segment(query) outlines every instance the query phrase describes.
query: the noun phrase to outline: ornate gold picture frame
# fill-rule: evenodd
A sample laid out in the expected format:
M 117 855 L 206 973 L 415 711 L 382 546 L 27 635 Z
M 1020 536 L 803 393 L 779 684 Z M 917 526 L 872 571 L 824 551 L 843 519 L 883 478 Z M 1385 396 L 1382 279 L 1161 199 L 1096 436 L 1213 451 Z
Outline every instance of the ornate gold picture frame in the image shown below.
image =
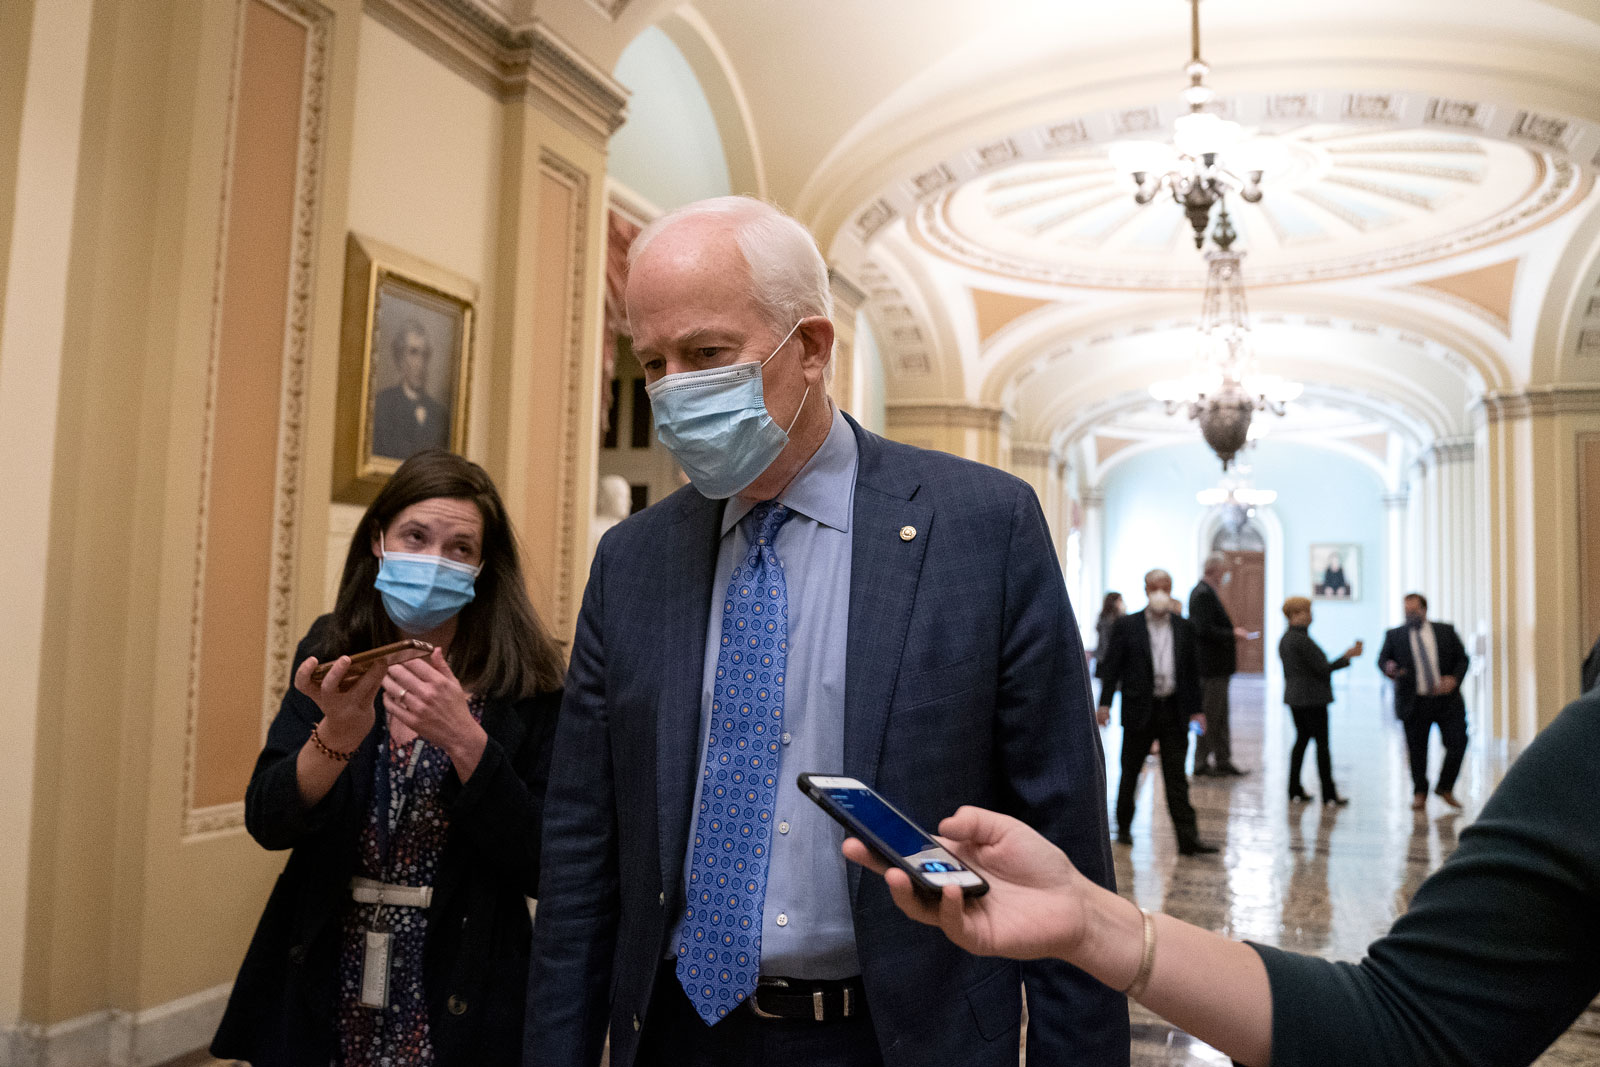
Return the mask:
M 368 505 L 392 472 L 409 456 L 431 446 L 463 452 L 466 440 L 477 296 L 476 283 L 375 240 L 352 233 L 347 240 L 333 486 L 336 501 Z

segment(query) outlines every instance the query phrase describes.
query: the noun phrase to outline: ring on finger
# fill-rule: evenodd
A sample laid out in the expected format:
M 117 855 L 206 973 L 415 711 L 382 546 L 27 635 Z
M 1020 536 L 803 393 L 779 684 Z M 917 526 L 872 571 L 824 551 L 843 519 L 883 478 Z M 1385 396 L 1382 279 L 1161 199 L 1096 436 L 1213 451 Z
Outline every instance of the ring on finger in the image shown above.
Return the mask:
M 398 701 L 401 705 L 405 705 L 408 697 L 408 692 L 402 688 L 399 694 Z

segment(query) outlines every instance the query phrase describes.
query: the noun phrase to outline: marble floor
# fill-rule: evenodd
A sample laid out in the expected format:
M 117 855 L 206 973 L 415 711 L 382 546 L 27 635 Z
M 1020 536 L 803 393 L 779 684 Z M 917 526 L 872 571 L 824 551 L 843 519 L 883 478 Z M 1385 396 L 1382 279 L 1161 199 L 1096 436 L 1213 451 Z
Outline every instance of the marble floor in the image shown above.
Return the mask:
M 1157 764 L 1148 760 L 1138 795 L 1133 846 L 1113 845 L 1119 890 L 1139 903 L 1220 933 L 1333 959 L 1359 960 L 1367 944 L 1386 931 L 1420 884 L 1455 848 L 1458 832 L 1472 821 L 1505 770 L 1506 756 L 1474 738 L 1455 793 L 1466 808 L 1458 813 L 1434 797 L 1425 813 L 1413 813 L 1403 737 L 1376 685 L 1346 684 L 1330 713 L 1334 777 L 1348 807 L 1288 803 L 1287 764 L 1294 731 L 1285 707 L 1268 702 L 1266 685 L 1260 677 L 1237 677 L 1231 693 L 1234 762 L 1251 772 L 1243 778 L 1190 778 L 1202 838 L 1223 848 L 1218 856 L 1179 857 Z M 1135 1005 L 1131 1005 L 1134 1067 L 1228 1064 L 1228 1058 Z M 1600 1063 L 1600 1020 L 1593 1009 L 1538 1062 L 1543 1067 Z M 1114 802 L 1119 777 L 1120 729 L 1105 729 L 1109 802 Z M 1301 779 L 1314 797 L 1318 791 L 1314 758 L 1309 752 Z M 1436 771 L 1443 752 L 1435 735 L 1431 765 Z
M 1377 685 L 1344 676 L 1330 716 L 1335 779 L 1350 806 L 1326 809 L 1319 803 L 1292 805 L 1287 801 L 1287 763 L 1294 732 L 1287 712 L 1260 677 L 1236 677 L 1231 696 L 1234 761 L 1251 772 L 1243 778 L 1191 778 L 1191 793 L 1203 838 L 1223 848 L 1217 856 L 1183 858 L 1177 852 L 1156 761 L 1148 760 L 1138 795 L 1133 846 L 1113 845 L 1119 889 L 1141 905 L 1225 934 L 1335 959 L 1359 960 L 1368 943 L 1385 932 L 1421 883 L 1455 848 L 1458 832 L 1472 821 L 1505 770 L 1507 756 L 1474 736 L 1456 792 L 1466 809 L 1458 813 L 1434 797 L 1425 813 L 1413 813 L 1403 738 Z M 1133 1067 L 1229 1064 L 1225 1056 L 1132 1003 Z M 1600 1065 L 1600 1013 L 1593 1008 L 1538 1061 L 1539 1067 Z M 1113 804 L 1119 776 L 1120 731 L 1114 723 L 1102 734 L 1108 761 L 1108 805 Z M 1309 753 L 1302 781 L 1315 795 L 1317 778 L 1314 759 Z M 217 1062 L 201 1055 L 181 1061 L 183 1067 L 201 1067 Z M 1435 734 L 1432 766 L 1436 769 L 1443 754 Z

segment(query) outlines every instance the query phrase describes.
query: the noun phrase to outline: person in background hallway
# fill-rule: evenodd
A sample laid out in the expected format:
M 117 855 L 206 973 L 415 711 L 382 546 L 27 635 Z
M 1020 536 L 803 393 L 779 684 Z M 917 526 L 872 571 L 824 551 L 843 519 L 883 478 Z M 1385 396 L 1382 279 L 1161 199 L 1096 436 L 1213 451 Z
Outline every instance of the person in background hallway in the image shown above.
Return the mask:
M 1407 910 L 1357 964 L 1324 960 L 1260 945 L 1235 942 L 1164 915 L 1151 915 L 1079 875 L 1060 851 L 1016 819 L 965 807 L 938 827 L 952 852 L 984 873 L 991 890 L 965 904 L 953 885 L 935 905 L 916 899 L 903 871 L 884 873 L 897 906 L 917 920 L 939 926 L 968 952 L 1017 958 L 1057 957 L 1074 964 L 1247 1067 L 1526 1067 L 1563 1033 L 1600 992 L 1600 953 L 1596 949 L 1600 894 L 1600 833 L 1593 814 L 1600 785 L 1600 691 L 1570 704 L 1520 755 L 1446 862 L 1418 888 Z M 882 872 L 884 866 L 853 838 L 843 846 L 849 859 Z
M 1404 726 L 1413 785 L 1413 810 L 1424 810 L 1428 791 L 1428 744 L 1432 726 L 1437 723 L 1446 753 L 1435 791 L 1449 806 L 1459 809 L 1463 806 L 1452 793 L 1468 742 L 1465 704 L 1459 689 L 1471 662 L 1459 636 L 1451 625 L 1427 620 L 1427 599 L 1418 592 L 1404 597 L 1405 625 L 1387 631 L 1378 659 L 1379 670 L 1394 682 L 1395 713 Z
M 293 678 L 250 779 L 245 802 L 246 827 L 264 848 L 293 850 L 266 906 L 210 1050 L 214 1055 L 263 1067 L 319 1065 L 512 1065 L 520 1063 L 530 925 L 526 899 L 537 890 L 543 793 L 560 699 L 561 654 L 528 602 L 511 527 L 496 489 L 480 466 L 441 450 L 428 450 L 404 462 L 378 494 L 351 538 L 335 609 L 315 622 L 294 655 Z M 346 690 L 347 654 L 397 641 L 405 635 L 437 646 L 428 657 L 372 668 Z M 334 664 L 320 684 L 310 677 L 320 661 Z
M 404 324 L 392 342 L 392 356 L 401 376 L 400 382 L 377 393 L 373 410 L 373 455 L 403 459 L 425 449 L 448 447 L 449 409 L 427 391 L 428 369 L 433 353 L 430 338 L 420 323 L 412 320 Z
M 1342 806 L 1348 801 L 1338 794 L 1333 778 L 1328 736 L 1328 706 L 1333 700 L 1331 673 L 1348 667 L 1363 650 L 1363 643 L 1358 640 L 1332 663 L 1307 630 L 1313 620 L 1312 603 L 1307 597 L 1289 597 L 1281 607 L 1290 627 L 1281 638 L 1279 650 L 1284 676 L 1284 702 L 1289 706 L 1296 729 L 1296 738 L 1291 754 L 1288 781 L 1290 801 L 1309 800 L 1301 784 L 1301 768 L 1308 743 L 1316 741 L 1318 763 L 1322 803 Z
M 1202 578 L 1190 592 L 1188 617 L 1194 631 L 1206 727 L 1196 740 L 1193 773 L 1197 775 L 1237 776 L 1245 773 L 1231 762 L 1229 684 L 1236 667 L 1236 640 L 1249 638 L 1247 630 L 1234 625 L 1220 598 L 1220 591 L 1228 570 L 1227 558 L 1222 553 L 1213 553 L 1204 560 Z
M 1111 633 L 1117 620 L 1126 614 L 1123 598 L 1119 592 L 1112 591 L 1106 593 L 1103 599 L 1102 609 L 1096 621 L 1097 644 L 1094 653 L 1096 663 L 1095 670 L 1095 678 L 1101 677 L 1100 664 L 1109 648 Z
M 1204 728 L 1195 638 L 1190 622 L 1172 611 L 1170 574 L 1157 568 L 1144 576 L 1148 608 L 1120 619 L 1113 628 L 1108 651 L 1102 661 L 1102 682 L 1097 719 L 1104 726 L 1109 720 L 1111 702 L 1120 686 L 1123 742 L 1116 814 L 1118 843 L 1132 844 L 1132 822 L 1139 776 L 1153 742 L 1158 742 L 1166 799 L 1182 856 L 1219 852 L 1218 848 L 1199 839 L 1195 812 L 1189 801 L 1185 765 L 1190 721 L 1197 721 Z
M 1025 985 L 1029 1054 L 1042 1064 L 1127 1065 L 1130 1053 L 1125 1000 L 1062 963 L 1025 966 L 968 955 L 896 912 L 881 881 L 858 881 L 838 851 L 844 834 L 795 784 L 799 772 L 842 773 L 868 781 L 912 817 L 931 824 L 966 799 L 1009 809 L 1065 848 L 1090 877 L 1113 886 L 1102 750 L 1092 717 L 1086 657 L 1039 503 L 1025 483 L 990 467 L 888 441 L 862 429 L 829 400 L 826 381 L 834 344 L 828 271 L 809 232 L 774 207 L 747 197 L 726 197 L 685 206 L 647 226 L 630 247 L 626 303 L 634 350 L 644 372 L 659 437 L 693 482 L 606 532 L 592 567 L 576 629 L 549 790 L 542 880 L 528 989 L 527 1067 L 594 1067 L 609 1035 L 612 1067 L 925 1067 L 1016 1067 Z

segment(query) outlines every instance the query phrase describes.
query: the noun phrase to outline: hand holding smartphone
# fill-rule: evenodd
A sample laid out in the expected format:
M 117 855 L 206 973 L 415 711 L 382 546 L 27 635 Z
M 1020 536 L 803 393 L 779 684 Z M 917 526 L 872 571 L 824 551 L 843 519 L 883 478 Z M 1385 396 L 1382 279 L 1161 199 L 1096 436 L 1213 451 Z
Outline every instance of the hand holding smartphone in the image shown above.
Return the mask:
M 417 639 L 406 639 L 350 655 L 350 665 L 339 686 L 341 692 L 349 691 L 373 666 L 381 665 L 386 668 L 391 665 L 426 656 L 432 652 L 434 645 Z M 312 684 L 320 685 L 338 657 L 328 662 L 319 664 L 311 673 Z
M 938 897 L 945 885 L 958 885 L 965 896 L 976 897 L 988 891 L 988 883 L 975 872 L 967 868 L 932 837 L 866 785 L 855 778 L 804 773 L 797 778 L 800 790 L 855 836 L 886 861 L 906 872 L 915 891 L 926 897 Z

